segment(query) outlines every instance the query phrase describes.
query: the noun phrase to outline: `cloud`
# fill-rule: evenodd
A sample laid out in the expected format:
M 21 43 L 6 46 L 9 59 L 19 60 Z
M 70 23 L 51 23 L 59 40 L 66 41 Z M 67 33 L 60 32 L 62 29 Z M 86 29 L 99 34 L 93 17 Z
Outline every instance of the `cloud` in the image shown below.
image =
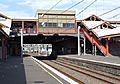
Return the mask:
M 59 1 L 60 0 L 16 0 L 18 1 L 14 0 L 8 0 L 6 1 L 13 2 L 13 1 L 16 3 L 13 3 L 18 5 L 16 6 L 21 6 L 21 11 L 20 10 L 18 11 L 19 10 L 12 11 L 10 11 L 15 9 L 12 9 L 12 8 L 8 10 L 7 8 L 8 6 L 4 4 L 1 4 L 0 2 L 0 10 L 2 9 L 7 13 L 11 13 L 8 15 L 17 17 L 20 16 L 32 16 L 31 13 L 35 15 L 36 10 L 39 9 L 49 9 Z M 116 3 L 120 1 L 118 0 L 97 0 L 97 1 L 83 12 L 77 17 L 78 19 L 85 18 L 90 15 L 92 14 L 99 15 L 105 12 L 115 8 L 119 6 L 120 6 L 119 3 Z M 62 0 L 58 5 L 53 8 L 54 9 L 61 9 L 65 10 L 72 6 L 81 0 Z M 76 10 L 76 14 L 82 10 L 92 2 L 95 0 L 84 0 L 83 2 L 76 6 L 71 9 Z M 111 17 L 113 15 L 115 15 L 119 10 L 120 12 L 120 9 L 117 9 L 117 10 L 105 15 L 106 16 L 102 16 L 103 18 L 106 17 L 104 18 Z M 22 7 L 26 7 L 26 9 L 23 9 Z M 9 5 L 11 5 L 10 3 Z M 29 6 L 29 10 L 28 8 Z M 5 9 L 7 10 L 4 10 Z

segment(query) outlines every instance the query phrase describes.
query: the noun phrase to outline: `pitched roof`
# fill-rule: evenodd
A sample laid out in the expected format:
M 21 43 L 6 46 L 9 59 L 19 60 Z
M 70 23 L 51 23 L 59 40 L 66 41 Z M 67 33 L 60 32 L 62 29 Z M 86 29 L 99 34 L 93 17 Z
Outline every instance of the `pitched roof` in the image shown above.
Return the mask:
M 93 14 L 93 15 L 90 16 L 82 20 L 85 21 L 105 21 L 103 20 L 97 16 Z
M 83 25 L 88 29 L 92 29 L 104 23 L 103 21 L 82 21 Z
M 7 16 L 1 13 L 0 12 L 0 16 L 7 19 L 12 19 Z

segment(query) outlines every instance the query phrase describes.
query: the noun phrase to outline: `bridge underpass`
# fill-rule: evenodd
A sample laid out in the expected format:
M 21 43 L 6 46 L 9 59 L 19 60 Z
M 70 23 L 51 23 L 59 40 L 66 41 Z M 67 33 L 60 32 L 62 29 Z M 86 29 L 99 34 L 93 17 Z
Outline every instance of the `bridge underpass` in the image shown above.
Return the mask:
M 23 36 L 23 44 L 52 44 L 52 50 L 54 53 L 55 51 L 57 55 L 73 54 L 77 54 L 77 37 L 73 36 L 61 35 L 56 34 L 52 35 L 44 35 L 40 34 L 38 35 L 29 35 Z M 21 37 L 19 36 L 17 37 L 11 37 L 10 43 L 11 47 L 10 45 L 11 49 L 10 47 L 11 52 L 11 56 L 16 56 L 16 55 L 20 56 L 21 48 Z

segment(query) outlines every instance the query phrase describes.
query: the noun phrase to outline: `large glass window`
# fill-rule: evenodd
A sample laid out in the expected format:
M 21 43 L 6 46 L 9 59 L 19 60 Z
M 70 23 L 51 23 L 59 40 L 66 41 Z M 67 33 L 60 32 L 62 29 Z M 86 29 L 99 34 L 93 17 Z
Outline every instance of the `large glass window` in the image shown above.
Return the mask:
M 57 23 L 52 23 L 53 25 L 53 27 L 57 27 Z
M 45 22 L 43 25 L 43 23 L 39 23 L 39 27 L 55 27 L 68 28 L 74 28 L 75 24 L 73 23 L 49 23 Z
M 58 27 L 63 27 L 63 23 L 58 23 Z

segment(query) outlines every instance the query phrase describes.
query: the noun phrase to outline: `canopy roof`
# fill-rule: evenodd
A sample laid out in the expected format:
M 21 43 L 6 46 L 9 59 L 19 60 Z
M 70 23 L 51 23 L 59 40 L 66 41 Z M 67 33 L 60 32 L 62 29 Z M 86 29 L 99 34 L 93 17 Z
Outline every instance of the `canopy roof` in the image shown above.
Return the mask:
M 112 24 L 110 24 L 110 22 L 102 20 L 102 19 L 94 15 L 89 16 L 88 18 L 86 18 L 80 22 L 86 27 L 84 28 L 86 28 L 94 33 L 98 38 L 102 38 L 113 37 L 120 36 L 120 26 L 116 26 Z
M 88 29 L 92 29 L 104 23 L 103 21 L 82 21 L 82 22 L 87 28 Z
M 95 32 L 99 38 L 103 38 L 112 37 L 120 36 L 120 28 L 115 28 L 113 29 L 93 29 L 93 32 Z

